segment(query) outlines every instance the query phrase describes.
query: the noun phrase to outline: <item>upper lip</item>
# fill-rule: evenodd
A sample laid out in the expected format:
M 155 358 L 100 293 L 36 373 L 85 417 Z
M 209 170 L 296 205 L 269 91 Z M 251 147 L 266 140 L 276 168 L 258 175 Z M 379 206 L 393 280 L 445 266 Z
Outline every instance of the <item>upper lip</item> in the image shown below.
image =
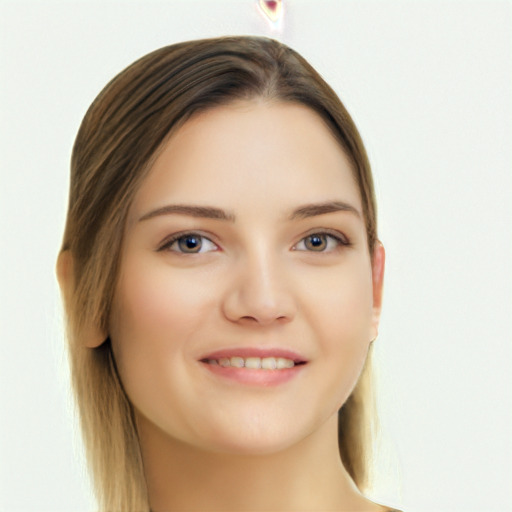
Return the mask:
M 281 348 L 246 347 L 234 347 L 232 348 L 222 349 L 210 352 L 199 358 L 200 361 L 212 359 L 229 358 L 237 356 L 239 357 L 246 358 L 252 357 L 265 358 L 269 357 L 290 359 L 296 363 L 306 363 L 308 360 L 293 350 Z

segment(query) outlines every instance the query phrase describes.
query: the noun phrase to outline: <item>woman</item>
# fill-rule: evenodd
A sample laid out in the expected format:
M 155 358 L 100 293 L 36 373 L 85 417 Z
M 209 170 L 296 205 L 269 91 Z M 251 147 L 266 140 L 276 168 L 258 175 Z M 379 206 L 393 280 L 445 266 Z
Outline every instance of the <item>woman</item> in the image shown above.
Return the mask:
M 371 343 L 378 334 L 385 252 L 377 238 L 374 194 L 369 163 L 357 129 L 335 93 L 299 54 L 278 42 L 260 37 L 228 37 L 182 43 L 163 48 L 138 60 L 111 81 L 92 104 L 81 125 L 72 156 L 70 201 L 64 240 L 57 267 L 67 312 L 73 385 L 79 407 L 84 440 L 101 511 L 388 510 L 362 496 L 368 470 L 372 420 L 371 373 Z

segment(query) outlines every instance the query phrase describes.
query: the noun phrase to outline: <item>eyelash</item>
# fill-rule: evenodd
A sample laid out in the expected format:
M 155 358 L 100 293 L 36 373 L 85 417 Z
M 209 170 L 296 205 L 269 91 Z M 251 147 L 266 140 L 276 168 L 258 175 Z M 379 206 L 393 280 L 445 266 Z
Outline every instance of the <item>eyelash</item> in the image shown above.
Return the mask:
M 200 254 L 198 253 L 188 253 L 184 251 L 179 251 L 171 250 L 172 245 L 177 242 L 181 239 L 184 239 L 188 237 L 194 237 L 199 238 L 202 240 L 208 240 L 212 244 L 218 246 L 206 236 L 202 234 L 197 232 L 192 231 L 190 232 L 185 232 L 177 233 L 173 235 L 163 243 L 163 245 L 157 251 L 164 251 L 166 250 L 180 254 Z
M 295 247 L 301 243 L 305 243 L 306 240 L 314 236 L 324 236 L 328 239 L 334 240 L 337 246 L 328 250 L 319 251 L 309 250 L 305 249 L 305 252 L 312 252 L 327 253 L 332 252 L 351 245 L 350 241 L 345 236 L 340 234 L 339 232 L 327 229 L 323 229 L 325 230 L 315 231 L 310 233 L 303 237 L 294 247 L 294 250 L 298 250 Z
M 309 238 L 315 236 L 324 236 L 335 241 L 337 245 L 334 249 L 318 251 L 303 249 L 299 250 L 306 252 L 315 252 L 322 253 L 331 252 L 334 250 L 338 250 L 343 247 L 348 247 L 352 245 L 350 241 L 343 235 L 336 231 L 325 229 L 324 230 L 316 231 L 310 233 L 306 235 L 296 244 L 294 246 L 293 251 L 300 243 L 304 243 Z M 163 243 L 157 251 L 164 251 L 166 250 L 180 254 L 200 254 L 200 252 L 195 253 L 193 252 L 188 253 L 184 251 L 171 250 L 172 245 L 182 239 L 189 237 L 194 237 L 199 238 L 202 240 L 207 240 L 212 244 L 218 247 L 217 244 L 201 233 L 192 231 L 190 232 L 185 232 L 177 233 Z M 210 253 L 215 251 L 206 251 Z

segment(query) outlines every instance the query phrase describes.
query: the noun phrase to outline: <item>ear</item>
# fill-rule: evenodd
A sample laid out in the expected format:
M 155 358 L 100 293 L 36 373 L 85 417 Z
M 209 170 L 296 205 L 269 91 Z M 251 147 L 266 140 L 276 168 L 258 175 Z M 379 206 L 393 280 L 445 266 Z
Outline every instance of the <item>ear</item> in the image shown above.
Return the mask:
M 70 250 L 65 250 L 60 252 L 57 260 L 56 271 L 57 277 L 67 310 L 72 302 L 71 299 L 75 289 L 74 282 L 74 274 L 73 270 L 74 260 Z M 85 346 L 89 348 L 95 348 L 101 345 L 107 339 L 108 334 L 95 323 L 91 322 L 86 325 L 84 334 Z
M 378 336 L 378 332 L 382 303 L 383 285 L 385 262 L 385 251 L 381 242 L 377 241 L 375 245 L 372 263 L 373 302 L 373 309 L 371 331 L 372 335 L 371 339 L 372 341 Z

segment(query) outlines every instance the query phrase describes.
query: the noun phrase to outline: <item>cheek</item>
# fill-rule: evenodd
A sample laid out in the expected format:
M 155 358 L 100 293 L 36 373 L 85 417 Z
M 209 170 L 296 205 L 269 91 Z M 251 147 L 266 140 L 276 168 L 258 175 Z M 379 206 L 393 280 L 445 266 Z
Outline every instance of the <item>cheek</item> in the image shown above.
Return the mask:
M 205 312 L 212 310 L 211 298 L 198 289 L 199 283 L 178 272 L 173 272 L 165 265 L 143 265 L 144 260 L 131 264 L 128 258 L 124 264 L 116 291 L 110 326 L 110 335 L 116 363 L 122 383 L 131 402 L 137 409 L 166 431 L 174 431 L 174 424 L 187 425 L 187 419 L 180 414 L 179 402 L 188 400 L 195 390 L 190 378 L 190 362 L 194 345 L 193 341 L 204 327 Z M 174 411 L 172 426 L 165 414 L 171 407 Z
M 210 303 L 209 297 L 199 291 L 195 283 L 183 278 L 179 273 L 170 271 L 164 266 L 159 266 L 155 269 L 147 268 L 143 270 L 134 265 L 130 267 L 129 263 L 116 291 L 116 324 L 122 339 L 133 337 L 151 344 L 156 344 L 160 341 L 169 343 L 170 339 L 175 339 L 179 344 L 179 338 L 186 335 L 187 331 L 194 328 Z
M 361 345 L 370 340 L 366 338 L 370 331 L 372 316 L 372 309 L 373 303 L 371 273 L 368 266 L 363 262 L 356 265 L 347 265 L 336 272 L 327 272 L 322 276 L 317 273 L 306 286 L 310 290 L 308 294 L 303 293 L 303 297 L 308 297 L 308 303 L 303 309 L 310 314 L 310 321 L 315 323 L 315 329 L 325 341 L 326 349 L 341 349 L 354 344 Z
M 116 290 L 110 332 L 113 350 L 121 378 L 130 397 L 136 402 L 138 396 L 149 391 L 150 385 L 167 386 L 166 379 L 178 378 L 183 366 L 182 362 L 190 357 L 191 344 L 189 342 L 204 323 L 204 312 L 212 308 L 207 296 L 197 292 L 197 286 L 185 279 L 181 278 L 179 273 L 170 271 L 165 265 L 144 265 L 144 260 L 131 264 L 127 259 Z
M 335 398 L 330 407 L 334 413 L 345 401 L 357 382 L 365 361 L 370 343 L 371 333 L 373 301 L 371 275 L 366 267 L 362 266 L 351 266 L 348 272 L 340 271 L 338 276 L 331 276 L 322 281 L 317 281 L 318 291 L 310 300 L 310 305 L 307 309 L 311 312 L 310 321 L 318 341 L 319 356 L 322 362 L 322 374 L 318 377 L 324 379 L 325 395 Z

